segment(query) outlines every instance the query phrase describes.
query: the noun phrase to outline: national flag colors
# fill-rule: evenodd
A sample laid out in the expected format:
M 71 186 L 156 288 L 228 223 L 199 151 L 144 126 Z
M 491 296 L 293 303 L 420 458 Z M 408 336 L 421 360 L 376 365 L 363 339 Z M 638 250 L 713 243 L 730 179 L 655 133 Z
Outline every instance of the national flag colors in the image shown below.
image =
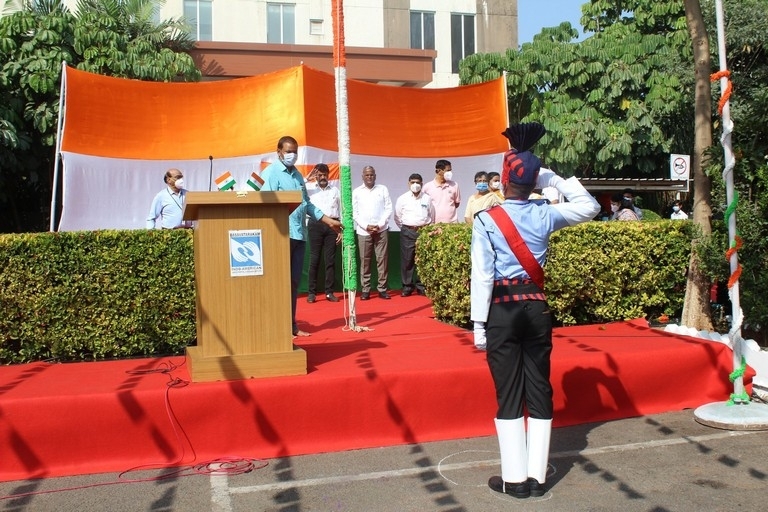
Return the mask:
M 259 191 L 263 185 L 264 181 L 259 174 L 258 175 L 254 170 L 251 174 L 246 184 L 255 191 Z
M 215 179 L 216 185 L 220 191 L 225 191 L 233 189 L 236 183 L 230 171 L 225 171 L 224 173 Z

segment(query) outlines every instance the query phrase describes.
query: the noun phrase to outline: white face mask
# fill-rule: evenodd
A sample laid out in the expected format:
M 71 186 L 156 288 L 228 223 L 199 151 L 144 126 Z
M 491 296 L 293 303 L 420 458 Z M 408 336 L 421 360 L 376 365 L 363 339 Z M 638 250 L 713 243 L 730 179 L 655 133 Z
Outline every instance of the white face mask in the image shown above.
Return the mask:
M 288 167 L 292 167 L 295 163 L 297 159 L 297 154 L 295 153 L 284 153 L 282 159 L 283 163 Z
M 178 178 L 174 183 L 174 187 L 179 190 L 185 189 L 184 188 L 184 183 L 183 178 Z
M 411 184 L 410 185 L 410 189 L 412 193 L 417 194 L 421 191 L 422 187 L 422 185 L 418 183 L 413 183 Z
M 500 181 L 492 181 L 490 182 L 489 183 L 489 188 L 492 190 L 498 190 L 500 186 Z
M 678 206 L 673 206 L 673 210 L 674 212 L 678 212 L 680 211 L 680 207 Z
M 611 210 L 614 214 L 615 213 L 619 210 L 619 205 L 613 204 L 611 204 Z
M 453 175 L 452 171 L 446 171 L 443 176 L 446 181 L 448 181 L 452 180 Z

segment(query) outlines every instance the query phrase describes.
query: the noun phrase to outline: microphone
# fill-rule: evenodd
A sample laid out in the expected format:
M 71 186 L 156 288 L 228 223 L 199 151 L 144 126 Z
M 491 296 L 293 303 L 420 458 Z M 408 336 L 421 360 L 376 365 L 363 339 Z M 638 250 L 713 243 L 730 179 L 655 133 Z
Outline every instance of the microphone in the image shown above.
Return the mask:
M 209 186 L 208 191 L 212 191 L 212 186 L 213 160 L 213 156 L 209 155 L 210 166 L 209 173 Z

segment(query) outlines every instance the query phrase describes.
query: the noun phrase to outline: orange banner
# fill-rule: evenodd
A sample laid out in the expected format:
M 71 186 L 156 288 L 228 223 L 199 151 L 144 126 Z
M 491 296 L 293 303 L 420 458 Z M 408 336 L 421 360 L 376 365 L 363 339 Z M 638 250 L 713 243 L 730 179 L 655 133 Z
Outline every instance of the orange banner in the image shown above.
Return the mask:
M 157 83 L 107 77 L 66 67 L 65 111 L 62 150 L 86 155 L 147 160 L 199 159 L 245 156 L 275 151 L 277 140 L 284 135 L 293 135 L 301 144 L 338 152 L 334 76 L 304 66 L 299 66 L 281 71 L 247 78 L 199 83 Z M 379 85 L 348 80 L 351 152 L 360 155 L 439 158 L 499 153 L 508 149 L 508 142 L 500 133 L 508 126 L 505 81 L 501 78 L 484 84 L 446 89 L 420 89 Z

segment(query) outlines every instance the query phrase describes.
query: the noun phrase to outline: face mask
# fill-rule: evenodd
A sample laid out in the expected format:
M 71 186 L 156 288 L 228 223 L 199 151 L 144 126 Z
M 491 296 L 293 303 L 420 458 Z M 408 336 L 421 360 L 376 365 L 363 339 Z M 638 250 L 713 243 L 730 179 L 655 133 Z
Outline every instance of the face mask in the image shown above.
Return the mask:
M 618 211 L 619 209 L 619 205 L 613 204 L 611 204 L 611 211 L 614 213 Z
M 414 183 L 410 184 L 410 189 L 412 193 L 417 194 L 421 191 L 422 185 L 418 183 Z
M 488 183 L 486 182 L 479 182 L 477 183 L 476 184 L 476 190 L 479 192 L 484 192 L 488 191 L 489 187 Z
M 452 172 L 453 171 L 448 171 L 443 174 L 445 180 L 448 181 L 452 180 L 453 175 Z
M 679 212 L 680 208 L 681 207 L 675 206 L 673 206 L 673 211 L 675 212 Z
M 292 167 L 295 163 L 297 159 L 297 154 L 295 153 L 284 153 L 282 159 L 283 163 L 288 167 Z
M 491 181 L 489 184 L 489 188 L 492 190 L 498 190 L 500 185 L 500 181 Z
M 178 178 L 174 183 L 175 188 L 179 190 L 182 190 L 184 187 L 184 183 L 183 178 Z

